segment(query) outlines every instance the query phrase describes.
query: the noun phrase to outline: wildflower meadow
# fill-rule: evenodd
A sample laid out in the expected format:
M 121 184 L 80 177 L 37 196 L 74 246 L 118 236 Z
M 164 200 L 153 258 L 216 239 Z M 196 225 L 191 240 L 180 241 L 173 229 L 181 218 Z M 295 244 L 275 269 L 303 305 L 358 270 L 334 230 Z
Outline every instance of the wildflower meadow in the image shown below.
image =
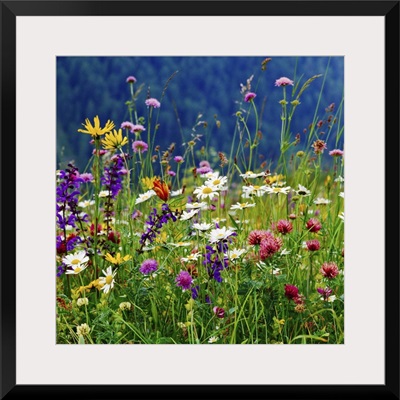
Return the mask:
M 303 131 L 294 130 L 293 124 L 310 103 L 307 98 L 317 83 L 325 82 L 326 70 L 308 75 L 286 70 L 275 76 L 269 71 L 275 57 L 260 58 L 252 75 L 231 84 L 237 88 L 236 111 L 227 117 L 235 122 L 230 132 L 214 117 L 213 126 L 224 139 L 224 148 L 210 145 L 210 125 L 199 116 L 192 124 L 193 128 L 178 135 L 163 131 L 163 106 L 169 87 L 176 77 L 173 71 L 158 93 L 149 89 L 133 74 L 120 76 L 126 90 L 120 108 L 124 110 L 127 119 L 119 120 L 113 115 L 100 115 L 95 111 L 78 122 L 68 136 L 84 138 L 92 148 L 84 165 L 78 165 L 72 160 L 56 170 L 56 272 L 56 344 L 344 344 L 344 175 L 343 120 L 344 100 L 322 104 L 320 93 L 311 111 L 313 116 Z M 263 100 L 273 92 L 279 95 L 279 112 L 274 115 L 263 113 Z M 262 129 L 264 119 L 279 121 L 279 130 L 267 133 Z M 273 135 L 279 149 L 270 158 L 266 138 Z M 273 85 L 267 87 L 259 82 L 260 77 Z M 266 147 L 265 156 L 260 158 L 261 147 Z

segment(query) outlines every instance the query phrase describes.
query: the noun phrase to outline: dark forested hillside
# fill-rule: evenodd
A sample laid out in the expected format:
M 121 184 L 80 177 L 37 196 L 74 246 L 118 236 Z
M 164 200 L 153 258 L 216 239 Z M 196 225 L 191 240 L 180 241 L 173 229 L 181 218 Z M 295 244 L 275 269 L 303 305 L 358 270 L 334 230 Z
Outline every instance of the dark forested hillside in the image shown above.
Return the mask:
M 192 134 L 200 134 L 203 145 L 229 154 L 237 120 L 236 113 L 240 110 L 245 113 L 250 110 L 249 104 L 243 102 L 241 84 L 246 85 L 247 80 L 252 77 L 250 90 L 258 94 L 254 101 L 258 111 L 259 126 L 262 136 L 258 151 L 261 159 L 273 161 L 279 155 L 279 141 L 281 126 L 281 114 L 282 87 L 275 87 L 276 78 L 287 77 L 299 84 L 298 91 L 309 78 L 320 74 L 303 93 L 291 123 L 291 134 L 304 133 L 312 122 L 324 119 L 326 107 L 335 102 L 335 113 L 339 110 L 344 94 L 344 57 L 275 57 L 271 55 L 264 71 L 261 64 L 266 57 L 245 57 L 241 56 L 221 57 L 57 57 L 57 169 L 73 160 L 80 169 L 84 169 L 93 149 L 89 142 L 91 137 L 77 132 L 87 117 L 91 122 L 97 114 L 103 124 L 109 119 L 115 122 L 116 128 L 129 119 L 126 102 L 130 100 L 130 93 L 126 78 L 133 75 L 136 79 L 135 88 L 143 87 L 137 98 L 137 113 L 147 121 L 148 111 L 145 103 L 146 97 L 153 97 L 161 101 L 161 106 L 153 116 L 159 125 L 155 142 L 165 150 L 172 142 L 176 143 L 176 155 L 183 143 L 191 140 Z M 343 146 L 343 135 L 336 144 L 336 132 L 334 127 L 329 137 L 328 149 Z M 342 111 L 335 114 L 342 129 L 344 115 Z M 254 117 L 248 117 L 249 129 L 255 129 Z M 286 91 L 289 102 L 292 87 Z

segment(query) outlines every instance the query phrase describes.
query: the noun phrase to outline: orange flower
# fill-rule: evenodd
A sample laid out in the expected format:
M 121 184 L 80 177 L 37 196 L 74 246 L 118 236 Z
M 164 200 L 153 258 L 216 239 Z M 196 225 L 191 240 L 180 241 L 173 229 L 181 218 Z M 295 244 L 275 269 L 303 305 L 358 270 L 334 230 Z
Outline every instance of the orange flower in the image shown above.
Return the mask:
M 167 184 L 159 179 L 155 179 L 153 183 L 153 189 L 156 193 L 157 196 L 164 201 L 167 201 L 169 197 L 169 188 Z

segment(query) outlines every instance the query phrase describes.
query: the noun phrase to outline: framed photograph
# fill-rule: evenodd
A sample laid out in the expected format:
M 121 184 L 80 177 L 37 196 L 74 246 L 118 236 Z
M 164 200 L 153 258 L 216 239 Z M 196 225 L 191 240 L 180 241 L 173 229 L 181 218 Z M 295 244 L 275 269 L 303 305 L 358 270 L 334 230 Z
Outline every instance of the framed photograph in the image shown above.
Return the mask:
M 235 395 L 280 399 L 360 398 L 399 399 L 399 210 L 399 1 L 1 1 L 1 161 L 1 399 L 63 394 L 74 398 L 123 399 L 147 395 L 171 395 L 181 398 L 191 393 L 224 397 Z

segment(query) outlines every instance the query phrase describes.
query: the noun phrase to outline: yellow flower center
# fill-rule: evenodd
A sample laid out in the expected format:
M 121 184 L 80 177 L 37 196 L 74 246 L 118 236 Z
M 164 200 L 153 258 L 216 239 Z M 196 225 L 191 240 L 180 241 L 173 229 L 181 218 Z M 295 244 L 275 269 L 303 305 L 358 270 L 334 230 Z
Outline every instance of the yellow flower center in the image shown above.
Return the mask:
M 248 172 L 246 174 L 250 175 L 254 173 L 251 171 L 247 171 Z
M 75 273 L 79 273 L 82 269 L 80 267 L 76 267 L 74 270 Z
M 107 285 L 110 285 L 111 284 L 113 280 L 113 276 L 112 275 L 108 275 L 106 278 L 106 280 L 105 280 Z
M 238 258 L 238 255 L 235 253 L 234 252 L 231 256 L 232 259 L 234 259 Z
M 256 190 L 260 189 L 260 186 L 256 185 L 254 187 L 255 191 Z
M 72 265 L 75 265 L 80 263 L 80 260 L 78 259 L 73 259 L 71 262 Z
M 218 185 L 222 182 L 218 179 L 217 179 L 213 181 L 214 186 L 215 185 Z
M 246 207 L 247 203 L 241 203 L 240 206 L 242 207 Z
M 207 187 L 203 189 L 203 194 L 209 194 L 213 192 L 213 190 L 211 188 Z
M 273 192 L 277 193 L 281 192 L 281 189 L 278 187 L 274 187 L 273 190 Z

